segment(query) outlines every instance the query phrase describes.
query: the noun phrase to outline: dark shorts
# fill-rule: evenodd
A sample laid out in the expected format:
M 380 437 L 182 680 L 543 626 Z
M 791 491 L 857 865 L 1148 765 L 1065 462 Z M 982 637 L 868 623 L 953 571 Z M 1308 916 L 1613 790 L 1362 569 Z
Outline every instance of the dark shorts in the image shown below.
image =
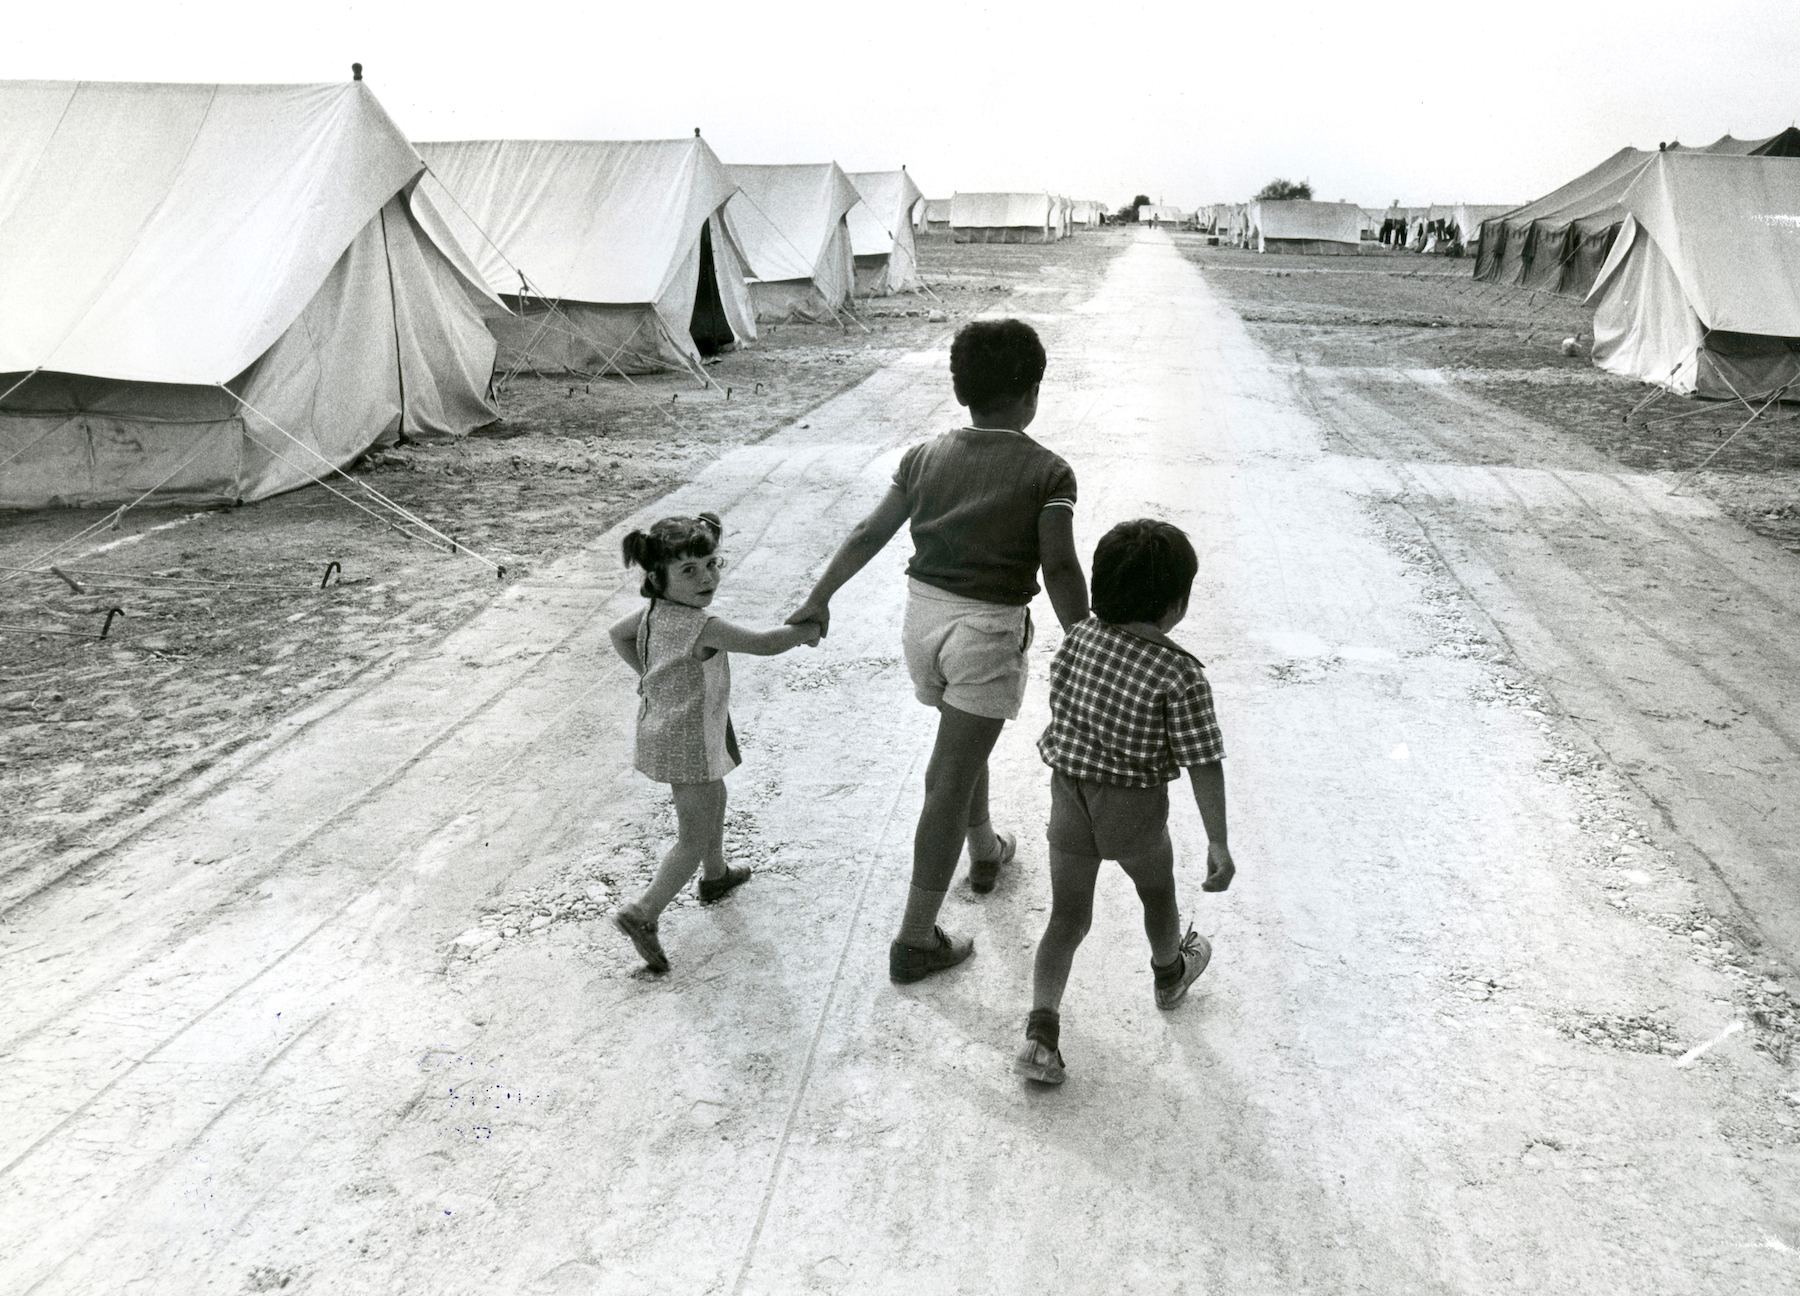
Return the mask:
M 1047 835 L 1050 846 L 1064 852 L 1115 860 L 1128 859 L 1149 853 L 1167 840 L 1168 794 L 1167 783 L 1147 788 L 1122 787 L 1074 778 L 1058 770 L 1052 770 L 1051 811 Z

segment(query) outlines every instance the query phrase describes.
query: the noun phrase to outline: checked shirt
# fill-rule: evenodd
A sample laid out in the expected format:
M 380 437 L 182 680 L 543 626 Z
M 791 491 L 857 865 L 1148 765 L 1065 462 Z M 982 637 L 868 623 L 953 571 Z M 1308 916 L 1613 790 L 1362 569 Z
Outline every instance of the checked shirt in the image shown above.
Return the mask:
M 1092 615 L 1070 631 L 1051 662 L 1050 722 L 1037 744 L 1044 763 L 1072 777 L 1123 787 L 1151 787 L 1177 778 L 1182 767 L 1212 763 L 1224 758 L 1223 742 L 1202 664 L 1190 654 L 1141 639 Z

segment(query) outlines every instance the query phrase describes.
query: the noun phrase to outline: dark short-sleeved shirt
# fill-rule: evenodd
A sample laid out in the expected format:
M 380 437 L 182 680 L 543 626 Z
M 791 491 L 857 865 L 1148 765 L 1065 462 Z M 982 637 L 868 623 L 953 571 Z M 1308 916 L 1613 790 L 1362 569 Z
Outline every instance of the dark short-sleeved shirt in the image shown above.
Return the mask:
M 1148 787 L 1177 778 L 1181 768 L 1223 760 L 1224 747 L 1202 663 L 1185 651 L 1142 639 L 1092 615 L 1069 632 L 1052 661 L 1050 673 L 1051 721 L 1037 743 L 1044 763 L 1072 777 L 1123 787 Z
M 907 570 L 910 576 L 947 592 L 991 603 L 1026 606 L 1039 591 L 1038 515 L 1047 507 L 1073 508 L 1076 500 L 1076 478 L 1067 462 L 1023 433 L 1002 429 L 961 428 L 907 449 L 892 482 L 906 494 L 914 553 Z

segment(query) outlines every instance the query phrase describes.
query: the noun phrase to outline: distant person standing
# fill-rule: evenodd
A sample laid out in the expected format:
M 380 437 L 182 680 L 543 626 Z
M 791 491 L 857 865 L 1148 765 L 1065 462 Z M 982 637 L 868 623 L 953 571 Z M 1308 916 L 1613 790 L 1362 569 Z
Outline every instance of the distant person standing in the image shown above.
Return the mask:
M 890 946 L 890 978 L 905 984 L 957 965 L 973 952 L 973 940 L 948 936 L 936 922 L 966 840 L 969 851 L 971 887 L 987 893 L 1016 852 L 1016 837 L 995 830 L 990 820 L 988 758 L 1006 721 L 1018 717 L 1025 691 L 1032 629 L 1029 607 L 1041 577 L 1064 630 L 1087 617 L 1087 592 L 1072 537 L 1077 481 L 1068 463 L 1024 433 L 1036 414 L 1047 355 L 1034 330 L 1022 321 L 972 321 L 957 331 L 949 362 L 956 399 L 970 411 L 968 426 L 912 446 L 903 456 L 885 497 L 844 541 L 791 623 L 817 622 L 829 629 L 829 601 L 839 588 L 876 556 L 903 524 L 909 524 L 913 545 L 903 637 L 904 654 L 917 699 L 940 713 L 935 744 L 925 777 L 925 799 L 915 833 L 911 884 L 900 929 Z

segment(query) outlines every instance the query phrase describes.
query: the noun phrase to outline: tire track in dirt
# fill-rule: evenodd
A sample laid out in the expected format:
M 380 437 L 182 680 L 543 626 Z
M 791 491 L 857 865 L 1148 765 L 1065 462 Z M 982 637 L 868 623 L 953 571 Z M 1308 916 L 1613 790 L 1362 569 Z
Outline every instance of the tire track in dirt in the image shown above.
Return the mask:
M 1758 578 L 1765 563 L 1778 570 L 1783 558 L 1747 534 L 1735 536 L 1737 564 L 1720 555 L 1697 534 L 1678 525 L 1663 509 L 1654 507 L 1633 514 L 1634 518 L 1650 520 L 1661 538 L 1681 546 L 1723 578 L 1752 593 L 1767 614 L 1790 620 L 1796 611 L 1792 598 L 1792 580 L 1783 582 L 1779 576 L 1768 583 Z M 1746 618 L 1739 618 L 1737 624 L 1743 632 L 1757 638 L 1761 651 L 1786 655 L 1800 669 L 1800 648 L 1791 634 L 1773 633 Z M 1589 496 L 1565 482 L 1570 492 L 1596 524 L 1605 525 L 1610 521 Z M 1623 494 L 1636 494 L 1619 473 L 1606 475 Z M 1658 479 L 1638 478 L 1645 491 L 1662 487 Z M 1557 470 L 1548 470 L 1551 477 L 1562 480 Z M 1705 534 L 1716 537 L 1716 530 Z
M 1429 549 L 1438 564 L 1503 645 L 1510 661 L 1533 682 L 1532 687 L 1550 703 L 1551 713 L 1576 724 L 1585 739 L 1615 773 L 1644 799 L 1671 832 L 1681 831 L 1665 795 L 1644 781 L 1643 745 L 1631 738 L 1622 739 L 1596 730 L 1598 717 L 1584 713 L 1607 708 L 1571 701 L 1570 675 L 1543 661 L 1542 645 L 1557 633 L 1533 621 L 1528 627 L 1511 618 L 1505 623 L 1494 618 L 1494 591 L 1505 584 L 1496 573 L 1469 555 L 1454 553 L 1456 528 L 1450 524 L 1442 534 L 1427 519 L 1403 503 L 1393 501 Z M 1710 874 L 1712 905 L 1730 911 L 1745 930 L 1758 931 L 1758 914 L 1714 856 L 1690 838 L 1680 844 L 1695 857 L 1700 874 Z M 1622 714 L 1633 710 L 1633 698 L 1615 677 L 1606 680 L 1606 696 Z
M 1589 590 L 1589 600 L 1551 596 L 1540 573 L 1521 571 L 1515 544 L 1496 553 L 1469 539 L 1466 527 L 1440 518 L 1437 547 L 1489 616 L 1505 628 L 1524 668 L 1537 677 L 1560 711 L 1585 730 L 1622 776 L 1654 805 L 1664 822 L 1721 882 L 1739 921 L 1792 965 L 1800 951 L 1800 933 L 1781 861 L 1793 851 L 1793 799 L 1778 785 L 1765 789 L 1730 775 L 1743 759 L 1762 759 L 1774 774 L 1790 762 L 1791 737 L 1763 726 L 1732 725 L 1729 734 L 1675 722 L 1670 695 L 1679 694 L 1683 712 L 1725 714 L 1730 692 L 1709 693 L 1682 678 L 1693 654 L 1672 652 L 1656 635 L 1633 649 L 1629 667 L 1611 663 L 1623 638 L 1615 628 L 1640 623 L 1624 604 L 1575 575 L 1565 575 L 1570 585 Z M 1576 645 L 1605 640 L 1614 645 L 1610 653 L 1583 652 Z
M 1613 466 L 1604 457 L 1582 445 L 1567 443 L 1543 427 L 1461 390 L 1451 380 L 1423 381 L 1415 370 L 1340 370 L 1296 364 L 1289 377 L 1295 391 L 1327 431 L 1342 437 L 1356 453 L 1370 457 L 1448 463 L 1565 467 L 1585 471 L 1601 471 Z M 1404 406 L 1406 417 L 1397 418 L 1392 405 Z
M 1793 684 L 1800 659 L 1787 628 L 1800 605 L 1800 579 L 1781 572 L 1781 554 L 1694 501 L 1659 501 L 1655 478 L 1628 485 L 1616 470 L 1594 474 L 1553 463 L 1540 470 L 1489 467 L 1490 489 L 1474 499 L 1436 488 L 1432 463 L 1385 457 L 1391 443 L 1422 432 L 1415 420 L 1396 433 L 1400 418 L 1347 378 L 1340 387 L 1319 391 L 1317 370 L 1294 379 L 1320 421 L 1364 456 L 1381 460 L 1402 490 L 1389 501 L 1404 509 L 1518 653 L 1521 666 L 1543 678 L 1560 705 L 1683 838 L 1739 920 L 1790 962 L 1800 960 L 1800 908 L 1784 880 L 1800 836 L 1800 803 L 1780 775 L 1800 753 L 1800 736 L 1782 718 L 1800 712 Z M 1557 525 L 1572 516 L 1627 558 L 1585 547 Z M 1519 474 L 1556 483 L 1564 503 L 1522 495 Z M 1425 430 L 1446 463 L 1468 464 L 1468 446 Z M 1748 562 L 1733 566 L 1713 551 L 1723 531 Z M 1540 426 L 1529 441 L 1540 445 L 1558 434 Z M 1478 412 L 1486 402 L 1465 391 L 1458 399 Z M 1597 498 L 1595 491 L 1618 491 L 1623 500 Z M 1707 607 L 1696 606 L 1701 590 L 1714 594 Z M 1596 456 L 1576 446 L 1577 460 Z
M 1630 624 L 1661 648 L 1666 661 L 1692 666 L 1717 691 L 1739 705 L 1740 712 L 1755 716 L 1765 730 L 1794 756 L 1800 756 L 1800 737 L 1781 722 L 1776 711 L 1764 706 L 1755 694 L 1794 676 L 1782 671 L 1769 672 L 1766 663 L 1758 663 L 1754 681 L 1730 682 L 1721 671 L 1703 663 L 1707 657 L 1723 657 L 1729 662 L 1730 649 L 1721 653 L 1719 644 L 1700 647 L 1671 628 L 1691 619 L 1692 611 L 1686 601 L 1664 595 L 1661 581 L 1624 595 L 1600 582 L 1585 563 L 1564 560 L 1562 566 L 1594 596 L 1592 600 L 1618 620 Z M 1795 655 L 1776 634 L 1756 635 L 1764 652 L 1779 662 L 1795 663 Z M 1598 522 L 1617 527 L 1619 520 L 1602 517 L 1591 501 L 1560 475 L 1549 474 L 1581 502 L 1584 511 Z M 1534 528 L 1545 549 L 1557 554 L 1557 537 L 1545 526 Z M 1528 516 L 1534 513 L 1512 484 L 1501 477 L 1501 485 L 1517 500 L 1520 512 Z M 1800 698 L 1780 698 L 1789 714 L 1800 714 Z M 1662 614 L 1654 619 L 1640 607 Z

